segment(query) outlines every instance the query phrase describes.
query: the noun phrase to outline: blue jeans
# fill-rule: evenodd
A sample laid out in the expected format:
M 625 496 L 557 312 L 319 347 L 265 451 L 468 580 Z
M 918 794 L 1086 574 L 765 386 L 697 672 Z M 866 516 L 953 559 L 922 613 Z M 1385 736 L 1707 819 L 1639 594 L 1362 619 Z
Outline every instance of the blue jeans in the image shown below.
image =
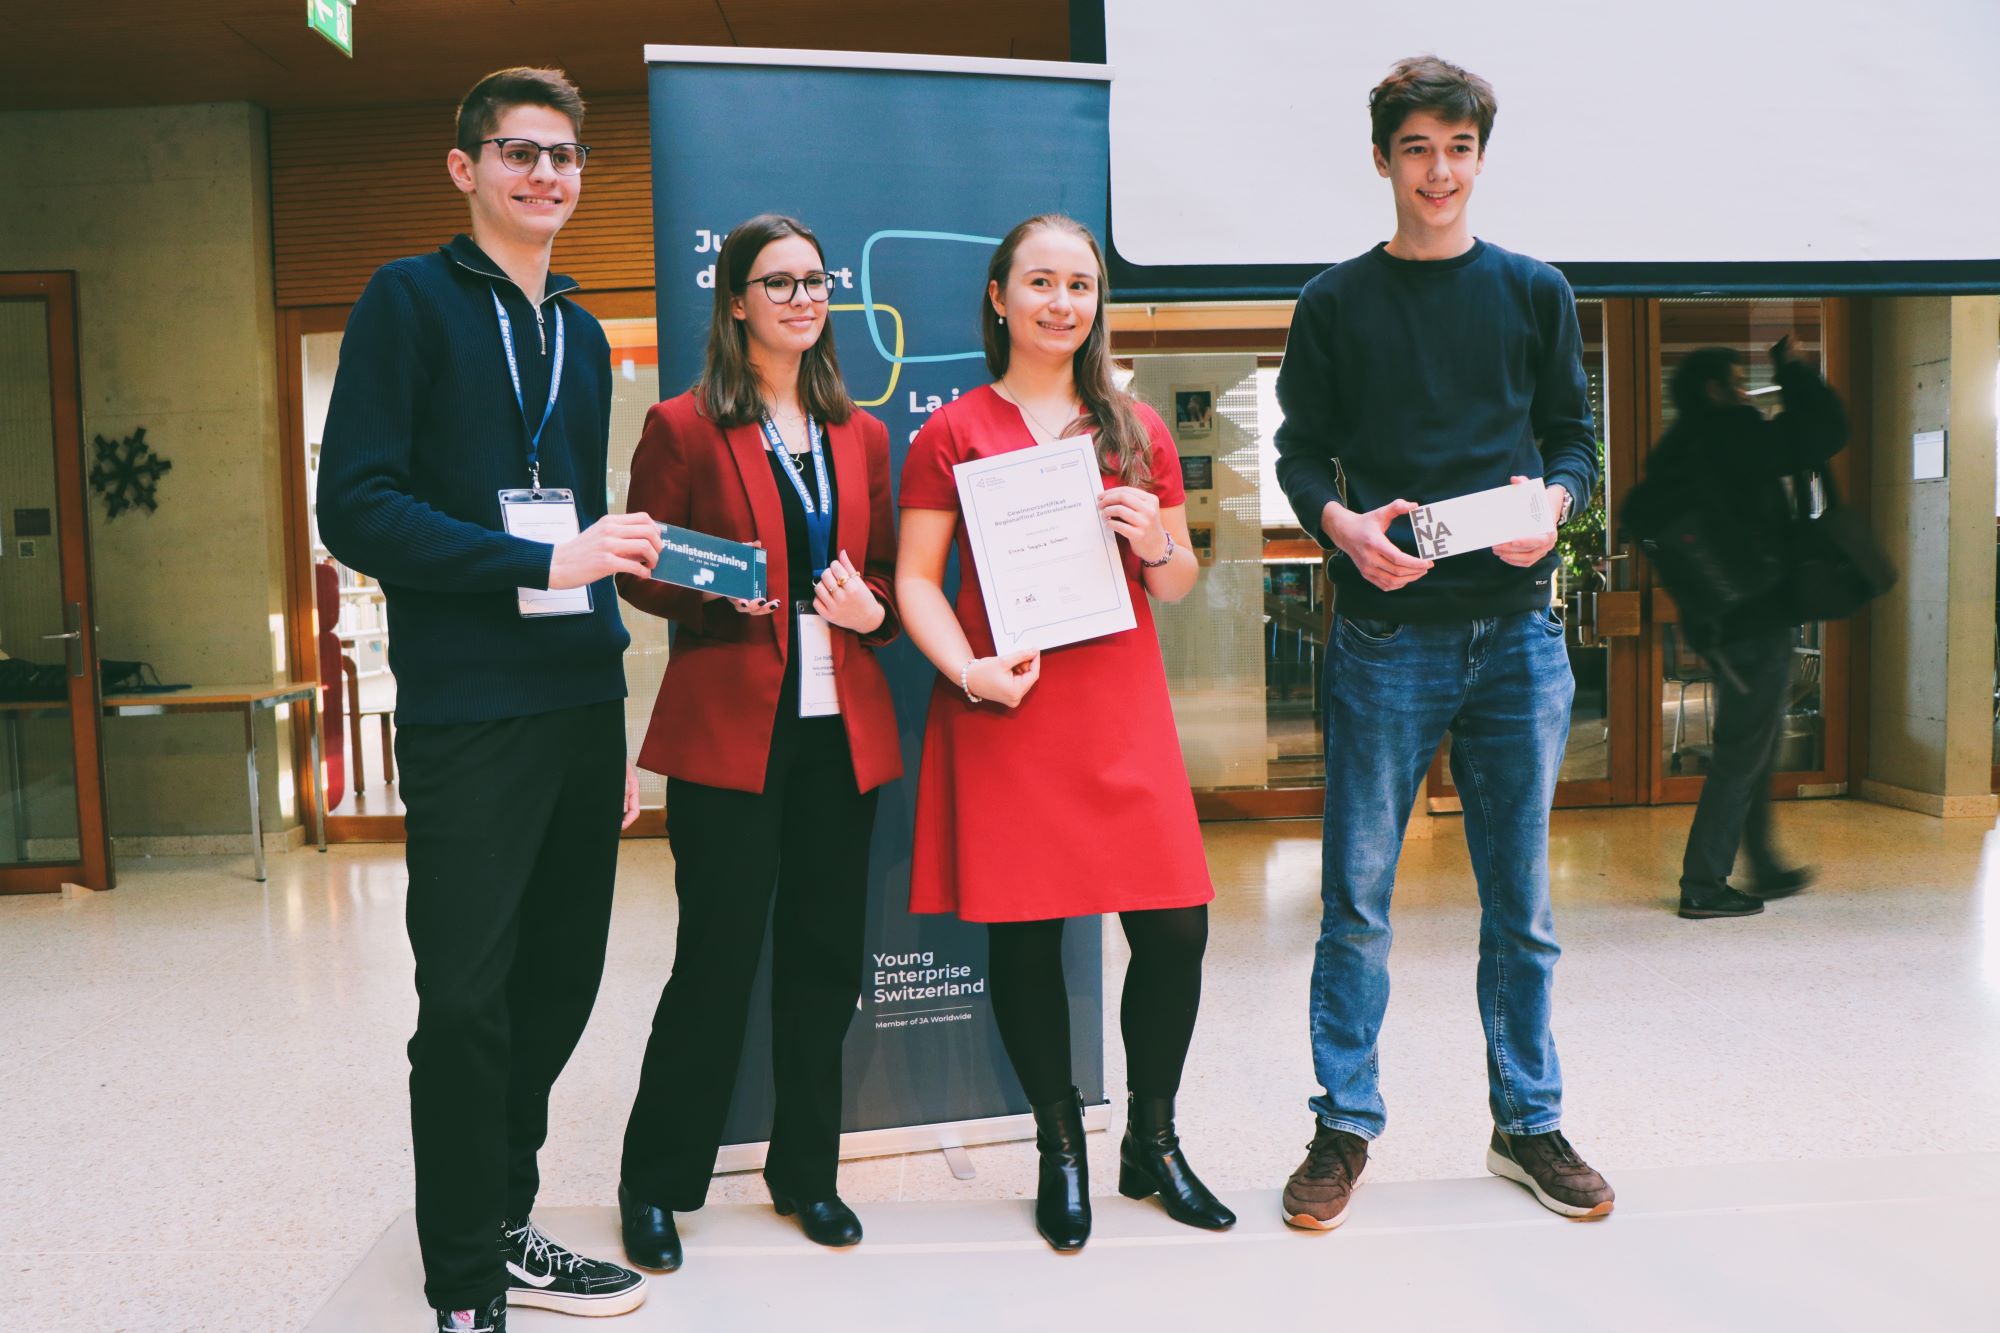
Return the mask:
M 1314 962 L 1310 1016 L 1315 1072 L 1324 1092 L 1309 1103 L 1323 1124 L 1373 1140 L 1386 1125 L 1375 1046 L 1389 995 L 1390 907 L 1394 877 L 1409 815 L 1438 745 L 1449 730 L 1451 771 L 1463 804 L 1465 832 L 1482 909 L 1476 989 L 1486 1039 L 1490 1105 L 1495 1126 L 1511 1135 L 1543 1133 L 1560 1125 L 1561 1074 L 1550 1026 L 1554 968 L 1560 953 L 1554 932 L 1548 884 L 1548 819 L 1567 736 L 1574 689 L 1561 623 L 1544 610 L 1449 624 L 1404 624 L 1337 617 L 1326 654 L 1326 795 L 1323 831 L 1322 925 Z

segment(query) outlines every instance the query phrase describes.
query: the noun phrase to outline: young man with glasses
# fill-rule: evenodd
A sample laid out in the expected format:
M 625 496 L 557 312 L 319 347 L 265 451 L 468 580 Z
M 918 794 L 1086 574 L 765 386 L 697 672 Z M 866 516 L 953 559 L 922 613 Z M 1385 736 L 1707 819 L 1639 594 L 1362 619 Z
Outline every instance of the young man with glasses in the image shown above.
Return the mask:
M 1286 1221 L 1316 1231 L 1338 1227 L 1385 1116 L 1375 1048 L 1388 997 L 1389 906 L 1404 830 L 1434 753 L 1447 734 L 1482 911 L 1476 991 L 1485 1031 L 1492 1131 L 1486 1164 L 1565 1217 L 1600 1217 L 1612 1210 L 1613 1192 L 1561 1134 L 1561 1077 L 1549 1021 L 1557 947 L 1548 896 L 1548 818 L 1568 731 L 1574 688 L 1561 621 L 1551 613 L 1555 525 L 1593 493 L 1597 459 L 1573 295 L 1555 269 L 1472 237 L 1466 212 L 1496 111 L 1491 86 L 1460 68 L 1427 56 L 1401 62 L 1370 96 L 1376 170 L 1392 184 L 1397 225 L 1393 239 L 1318 276 L 1300 294 L 1277 387 L 1285 418 L 1276 435 L 1278 476 L 1301 523 L 1329 552 L 1338 611 L 1326 652 L 1326 798 L 1323 831 L 1323 917 L 1313 973 L 1310 1020 L 1317 1079 L 1314 1140 L 1282 1194 Z M 1547 482 L 1555 520 L 1546 534 L 1433 561 L 1419 558 L 1407 515 L 1418 505 L 1534 478 Z
M 318 481 L 319 532 L 335 558 L 380 580 L 387 597 L 407 835 L 408 919 L 420 1013 L 409 1051 L 417 1227 L 437 1330 L 504 1332 L 508 1302 L 581 1314 L 620 1314 L 645 1300 L 642 1275 L 565 1249 L 531 1223 L 550 1087 L 580 1038 L 601 978 L 620 830 L 637 816 L 636 775 L 625 758 L 623 652 L 627 644 L 611 576 L 648 573 L 658 556 L 658 530 L 644 514 L 608 515 L 609 346 L 597 321 L 563 295 L 578 284 L 548 272 L 553 240 L 576 206 L 589 149 L 578 140 L 584 107 L 575 86 L 555 70 L 509 69 L 485 77 L 462 102 L 447 170 L 470 204 L 471 229 L 431 254 L 392 262 L 375 273 L 349 319 L 330 405 Z

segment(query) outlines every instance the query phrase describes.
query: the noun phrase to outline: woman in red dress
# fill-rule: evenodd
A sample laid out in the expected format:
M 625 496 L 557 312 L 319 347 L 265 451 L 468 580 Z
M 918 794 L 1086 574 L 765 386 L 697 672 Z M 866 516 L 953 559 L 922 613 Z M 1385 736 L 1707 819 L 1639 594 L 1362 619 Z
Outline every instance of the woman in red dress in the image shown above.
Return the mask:
M 912 445 L 902 477 L 897 599 L 906 632 L 940 672 L 928 713 L 916 813 L 910 908 L 987 923 L 995 1023 L 1035 1115 L 1040 1156 L 1036 1227 L 1058 1251 L 1080 1249 L 1091 1228 L 1080 1095 L 1074 1088 L 1061 945 L 1065 918 L 1117 911 L 1132 952 L 1121 1005 L 1131 1093 L 1119 1185 L 1128 1198 L 1159 1194 L 1170 1216 L 1189 1225 L 1222 1230 L 1236 1220 L 1188 1168 L 1174 1130 L 1173 1107 L 1198 1008 L 1210 882 L 1147 596 L 1175 602 L 1190 592 L 1198 572 L 1187 529 L 1178 457 L 1161 418 L 1114 386 L 1101 305 L 1106 296 L 1103 254 L 1087 229 L 1067 216 L 1043 215 L 1017 225 L 994 253 L 981 312 L 986 364 L 996 380 L 935 412 Z M 951 471 L 955 465 L 1081 434 L 1092 435 L 1105 476 L 1100 511 L 1119 541 L 1137 628 L 1040 653 L 996 653 Z M 941 589 L 955 539 L 962 580 L 954 608 Z

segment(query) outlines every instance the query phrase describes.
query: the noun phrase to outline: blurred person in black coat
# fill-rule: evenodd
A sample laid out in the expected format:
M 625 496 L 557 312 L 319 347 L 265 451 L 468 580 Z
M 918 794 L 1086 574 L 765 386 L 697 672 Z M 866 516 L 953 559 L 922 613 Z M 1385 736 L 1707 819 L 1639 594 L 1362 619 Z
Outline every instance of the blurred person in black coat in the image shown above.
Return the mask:
M 1782 548 L 1802 506 L 1808 503 L 1808 474 L 1821 467 L 1847 442 L 1847 419 L 1838 398 L 1811 367 L 1792 357 L 1789 337 L 1770 349 L 1784 410 L 1768 420 L 1745 391 L 1744 356 L 1729 347 L 1705 347 L 1690 354 L 1677 365 L 1669 387 L 1678 415 L 1646 461 L 1646 483 L 1625 511 L 1626 524 L 1636 531 L 1647 531 L 1666 515 L 1702 508 L 1717 521 L 1713 530 L 1739 534 L 1747 560 L 1753 545 Z M 1811 882 L 1810 870 L 1783 865 L 1773 843 L 1769 794 L 1790 683 L 1796 625 L 1782 584 L 1711 621 L 1684 615 L 1681 633 L 1719 667 L 1711 762 L 1684 854 L 1678 915 L 1694 919 L 1760 914 L 1766 900 L 1795 893 Z M 1740 849 L 1751 875 L 1740 889 L 1728 883 Z

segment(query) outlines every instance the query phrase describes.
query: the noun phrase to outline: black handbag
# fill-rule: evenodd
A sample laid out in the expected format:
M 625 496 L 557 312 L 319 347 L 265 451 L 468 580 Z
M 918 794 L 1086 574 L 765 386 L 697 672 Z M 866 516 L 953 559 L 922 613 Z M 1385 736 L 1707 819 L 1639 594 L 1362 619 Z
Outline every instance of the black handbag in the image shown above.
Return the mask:
M 1843 503 L 1831 474 L 1820 473 L 1825 503 L 1819 515 L 1799 518 L 1792 527 L 1791 565 L 1784 592 L 1786 607 L 1794 623 L 1840 620 L 1852 616 L 1896 585 L 1898 571 L 1860 514 Z M 1802 485 L 1800 494 L 1810 494 Z
M 64 664 L 38 664 L 15 658 L 0 659 L 0 702 L 47 702 L 64 700 L 68 697 L 69 675 Z M 187 687 L 163 685 L 151 663 L 107 659 L 99 661 L 104 694 L 150 693 L 182 689 Z
M 102 689 L 105 694 L 118 694 L 154 692 L 176 687 L 163 686 L 152 663 L 111 659 L 100 659 Z
M 1778 588 L 1788 575 L 1785 544 L 1767 532 L 1734 521 L 1696 493 L 1668 491 L 1649 479 L 1635 486 L 1623 510 L 1625 522 L 1654 566 L 1659 579 L 1689 621 L 1714 623 Z
M 38 664 L 15 658 L 0 659 L 0 701 L 11 702 L 61 701 L 67 696 L 68 682 L 66 670 L 61 664 Z

